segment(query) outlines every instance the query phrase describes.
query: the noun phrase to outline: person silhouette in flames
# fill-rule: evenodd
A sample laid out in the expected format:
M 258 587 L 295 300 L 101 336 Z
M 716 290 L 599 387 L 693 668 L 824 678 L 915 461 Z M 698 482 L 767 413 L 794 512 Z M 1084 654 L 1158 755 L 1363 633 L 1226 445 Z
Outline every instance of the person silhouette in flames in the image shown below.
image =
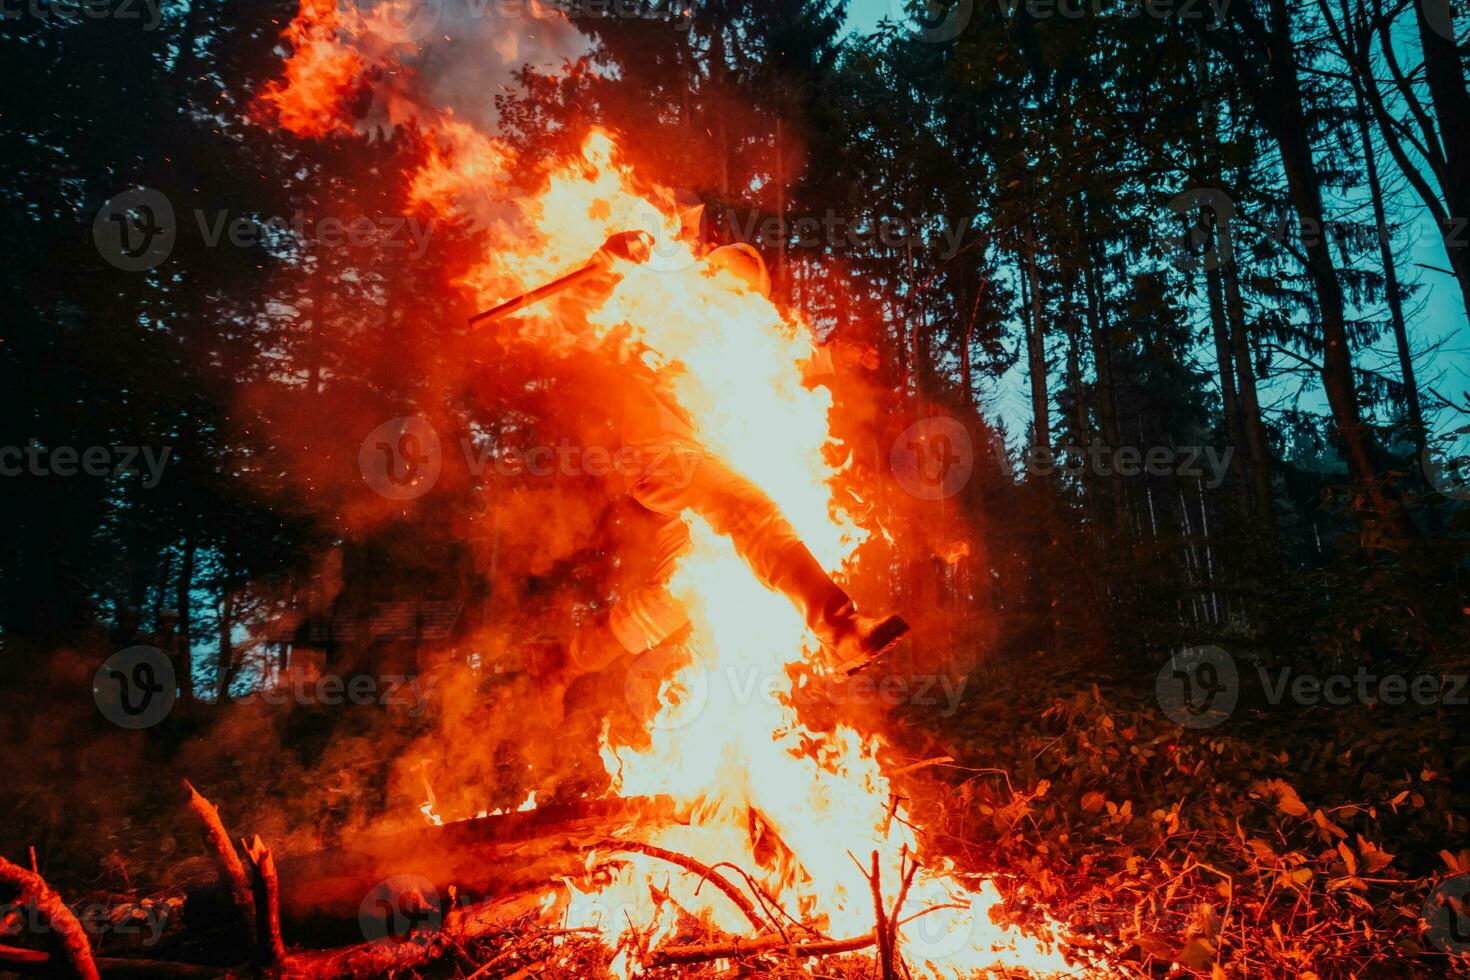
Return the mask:
M 622 451 L 640 462 L 623 478 L 623 489 L 649 521 L 652 564 L 647 577 L 628 588 L 610 608 L 584 622 L 560 656 L 537 656 L 530 669 L 553 722 L 560 721 L 566 689 L 581 676 L 602 671 L 627 654 L 636 657 L 664 643 L 689 626 L 688 612 L 669 590 L 670 578 L 693 541 L 683 514 L 687 510 L 703 518 L 716 533 L 729 538 L 738 554 L 761 584 L 784 595 L 795 605 L 838 673 L 852 674 L 872 664 L 895 646 L 911 629 L 899 615 L 866 616 L 858 612 L 852 599 L 821 566 L 774 501 L 752 482 L 736 473 L 700 444 L 693 421 L 655 371 L 635 358 L 619 365 Z M 732 244 L 712 249 L 705 257 L 708 275 L 728 271 L 746 289 L 769 299 L 771 283 L 763 258 L 750 244 Z M 619 280 L 610 272 L 566 295 L 558 315 L 579 318 L 601 305 Z M 597 257 L 610 269 L 613 256 L 640 263 L 649 257 L 649 243 L 636 235 L 611 238 Z

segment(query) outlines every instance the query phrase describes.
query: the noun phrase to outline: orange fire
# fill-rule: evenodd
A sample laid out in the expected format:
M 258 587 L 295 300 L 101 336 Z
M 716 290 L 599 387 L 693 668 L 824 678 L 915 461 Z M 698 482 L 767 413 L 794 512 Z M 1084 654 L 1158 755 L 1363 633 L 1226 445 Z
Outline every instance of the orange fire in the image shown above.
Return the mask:
M 351 47 L 340 42 L 345 20 L 336 0 L 301 0 L 299 11 L 284 33 L 294 52 L 285 67 L 284 78 L 266 88 L 263 99 L 273 110 L 282 127 L 298 135 L 319 137 L 335 130 L 349 130 L 339 119 L 340 103 L 364 67 L 363 57 Z
M 727 273 L 714 274 L 678 235 L 673 210 L 642 194 L 608 133 L 591 132 L 579 160 L 555 173 L 534 197 L 498 200 L 494 196 L 515 158 L 494 136 L 446 111 L 414 105 L 415 121 L 431 138 L 427 155 L 408 183 L 411 203 L 487 227 L 496 246 L 462 283 L 484 307 L 580 266 L 613 233 L 641 228 L 656 239 L 655 258 L 643 265 L 620 263 L 621 283 L 589 322 L 599 337 L 628 323 L 659 364 L 679 366 L 674 388 L 710 450 L 766 490 L 827 569 L 839 573 L 868 532 L 837 507 L 831 487 L 838 474 L 825 462 L 831 394 L 803 386 L 801 364 L 812 355 L 811 329 L 797 312 L 780 310 Z M 918 853 L 911 812 L 895 799 L 879 758 L 881 743 L 844 726 L 825 733 L 810 731 L 797 715 L 786 667 L 808 659 L 816 644 L 790 603 L 758 584 L 728 542 L 695 518 L 694 543 L 673 584 L 692 615 L 691 664 L 664 683 L 646 748 L 604 746 L 602 756 L 617 791 L 629 796 L 667 794 L 694 814 L 689 825 L 665 829 L 646 841 L 711 865 L 732 864 L 748 872 L 785 911 L 836 938 L 860 936 L 874 929 L 873 899 L 864 869 L 876 850 L 886 897 L 892 901 L 906 856 Z M 1002 898 L 992 883 L 968 887 L 942 863 L 932 863 L 914 881 L 902 915 L 936 909 L 900 929 L 901 951 L 911 966 L 935 975 L 962 976 L 1000 967 L 1045 975 L 1070 969 L 1050 943 L 991 920 Z M 674 934 L 681 908 L 735 935 L 747 935 L 752 927 L 725 894 L 655 858 L 636 854 L 601 888 L 559 897 L 568 927 L 596 927 L 617 953 L 612 968 L 624 977 L 640 969 L 635 934 L 652 950 Z M 283 126 L 304 135 L 342 128 L 334 114 L 362 61 L 329 11 L 333 0 L 304 0 L 290 37 L 297 45 L 282 84 L 269 95 Z M 530 310 L 519 323 L 527 340 L 571 342 L 543 310 Z M 423 811 L 437 821 L 432 796 Z
M 805 920 L 824 918 L 830 936 L 857 936 L 873 929 L 870 884 L 853 857 L 879 852 L 882 880 L 896 890 L 903 856 L 918 849 L 907 811 L 894 801 L 878 758 L 879 743 L 844 727 L 819 735 L 804 727 L 792 702 L 786 666 L 806 659 L 814 644 L 790 603 L 758 584 L 728 542 L 695 519 L 695 545 L 675 579 L 674 590 L 694 613 L 693 664 L 667 683 L 646 750 L 604 747 L 604 761 L 619 790 L 628 795 L 666 794 L 696 809 L 692 825 L 667 829 L 648 842 L 714 864 L 728 861 L 752 873 L 784 909 Z M 784 313 L 728 276 L 713 276 L 655 218 L 640 224 L 635 219 L 662 213 L 629 191 L 630 176 L 612 163 L 609 138 L 595 133 L 586 143 L 586 169 L 560 175 L 538 210 L 547 240 L 582 235 L 583 255 L 607 234 L 636 223 L 661 241 L 660 262 L 623 269 L 624 279 L 592 323 L 606 329 L 629 322 L 659 358 L 682 366 L 674 387 L 709 449 L 766 489 L 827 569 L 838 573 L 866 533 L 833 505 L 833 473 L 824 460 L 831 395 L 803 387 L 800 363 L 812 355 L 811 332 L 798 314 Z M 994 966 L 1025 967 L 1042 972 L 1065 969 L 1065 962 L 1041 943 L 997 926 L 988 915 L 1001 899 L 991 884 L 973 892 L 937 869 L 915 881 L 908 910 L 950 905 L 904 929 L 904 950 L 910 961 L 937 973 L 967 974 Z M 636 856 L 626 870 L 597 893 L 574 895 L 567 913 L 572 926 L 600 926 L 615 943 L 637 928 L 654 946 L 675 929 L 677 907 L 707 914 L 721 928 L 740 935 L 750 929 L 732 903 L 691 875 L 672 874 L 657 859 Z M 754 812 L 789 853 L 762 868 L 750 825 Z M 637 967 L 628 945 L 613 964 L 621 976 Z M 656 902 L 650 883 L 667 892 L 672 902 Z

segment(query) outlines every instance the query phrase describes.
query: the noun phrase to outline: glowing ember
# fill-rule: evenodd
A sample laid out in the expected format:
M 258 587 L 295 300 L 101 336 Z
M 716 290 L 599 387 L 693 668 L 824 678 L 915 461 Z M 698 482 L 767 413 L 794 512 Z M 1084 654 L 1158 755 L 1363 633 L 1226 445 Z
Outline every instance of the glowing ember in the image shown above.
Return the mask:
M 862 865 L 875 850 L 890 901 L 906 857 L 919 850 L 909 811 L 895 800 L 879 760 L 879 743 L 843 726 L 823 734 L 806 729 L 791 702 L 786 666 L 807 660 L 815 644 L 789 602 L 759 585 L 728 542 L 696 520 L 694 543 L 673 584 L 692 614 L 691 664 L 664 685 L 647 746 L 636 750 L 603 743 L 603 760 L 617 790 L 625 795 L 667 794 L 694 813 L 692 823 L 660 832 L 647 842 L 716 866 L 726 861 L 747 871 L 782 909 L 836 938 L 862 936 L 874 928 L 872 896 Z M 827 462 L 829 392 L 803 386 L 801 364 L 813 354 L 810 330 L 797 314 L 781 311 L 726 273 L 713 275 L 689 247 L 674 240 L 678 223 L 671 210 L 637 193 L 609 135 L 595 131 L 586 139 L 582 159 L 552 175 L 538 196 L 509 200 L 493 199 L 513 158 L 494 137 L 444 111 L 415 107 L 416 123 L 430 135 L 430 150 L 408 185 L 412 203 L 487 227 L 497 246 L 463 283 L 484 307 L 579 266 L 614 232 L 645 229 L 658 241 L 655 259 L 646 265 L 617 264 L 622 282 L 589 321 L 598 338 L 629 323 L 657 367 L 671 367 L 675 391 L 709 449 L 770 494 L 826 568 L 839 572 L 867 532 L 835 507 Z M 929 867 L 915 879 L 903 913 L 935 909 L 900 929 L 903 955 L 911 965 L 937 975 L 970 975 L 989 968 L 1021 968 L 1041 974 L 1068 970 L 1065 960 L 1047 944 L 991 921 L 1002 898 L 992 884 L 969 889 L 943 867 Z M 653 949 L 673 935 L 682 908 L 737 936 L 750 933 L 750 924 L 726 894 L 655 858 L 634 853 L 612 880 L 594 892 L 573 892 L 564 910 L 568 927 L 596 927 L 618 951 L 613 970 L 624 977 L 639 969 L 633 934 Z M 305 0 L 291 31 L 295 50 L 282 85 L 269 94 L 284 126 L 305 134 L 339 130 L 340 94 L 362 63 L 322 0 Z M 527 342 L 572 343 L 543 307 L 518 321 Z M 777 681 L 786 685 L 785 698 L 749 696 Z M 432 790 L 422 812 L 438 824 Z

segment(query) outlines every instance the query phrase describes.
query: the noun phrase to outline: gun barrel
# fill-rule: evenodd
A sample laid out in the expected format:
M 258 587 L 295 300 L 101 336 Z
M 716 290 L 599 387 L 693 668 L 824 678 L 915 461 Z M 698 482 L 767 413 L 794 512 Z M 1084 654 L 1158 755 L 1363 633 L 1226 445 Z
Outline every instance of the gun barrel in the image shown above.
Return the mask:
M 469 323 L 472 327 L 496 321 L 535 304 L 588 278 L 605 267 L 599 262 L 593 262 L 581 268 L 493 307 L 470 318 Z
M 470 318 L 469 325 L 473 327 L 498 320 L 539 302 L 548 297 L 573 286 L 600 272 L 606 271 L 612 258 L 641 264 L 649 259 L 654 239 L 650 233 L 641 230 L 617 233 L 609 237 L 592 261 L 583 267 L 502 303 Z

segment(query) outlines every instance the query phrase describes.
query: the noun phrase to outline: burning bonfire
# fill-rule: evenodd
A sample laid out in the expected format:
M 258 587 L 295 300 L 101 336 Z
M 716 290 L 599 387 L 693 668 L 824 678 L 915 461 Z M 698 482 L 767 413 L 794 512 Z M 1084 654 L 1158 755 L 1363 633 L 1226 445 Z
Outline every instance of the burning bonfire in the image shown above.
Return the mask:
M 603 735 L 601 757 L 618 797 L 667 799 L 680 819 L 648 825 L 585 852 L 587 875 L 543 894 L 539 912 L 569 930 L 594 931 L 614 952 L 611 971 L 626 978 L 650 966 L 716 961 L 767 949 L 808 956 L 876 948 L 888 976 L 899 958 L 917 974 L 968 976 L 994 970 L 1046 975 L 1070 969 L 1050 937 L 1027 934 L 996 921 L 1001 898 L 993 883 L 959 877 L 945 862 L 922 855 L 910 808 L 894 793 L 880 758 L 881 740 L 840 724 L 818 732 L 803 722 L 794 685 L 823 683 L 818 646 L 793 606 L 757 581 L 730 543 L 694 515 L 691 545 L 669 587 L 690 616 L 686 664 L 663 680 L 645 738 L 630 746 Z M 263 97 L 261 116 L 302 137 L 343 136 L 370 126 L 411 126 L 424 136 L 427 151 L 405 187 L 409 206 L 484 230 L 491 248 L 458 285 L 485 309 L 581 267 L 610 237 L 635 233 L 652 248 L 645 261 L 612 258 L 616 285 L 584 319 L 590 334 L 569 332 L 550 306 L 529 306 L 495 325 L 526 345 L 599 345 L 618 337 L 667 379 L 710 453 L 757 485 L 778 505 L 821 565 L 837 577 L 872 529 L 843 509 L 857 476 L 832 460 L 828 391 L 803 382 L 815 343 L 811 328 L 797 311 L 781 309 L 731 274 L 712 269 L 683 229 L 673 195 L 637 178 L 610 133 L 589 131 L 577 157 L 550 173 L 533 196 L 512 193 L 517 155 L 486 126 L 433 102 L 415 86 L 413 65 L 399 56 L 407 46 L 372 21 L 391 4 L 352 14 L 334 0 L 305 0 L 285 35 L 293 48 L 281 78 Z M 777 698 L 741 697 L 736 678 L 779 678 L 788 686 Z M 718 941 L 690 943 L 690 922 Z M 363 91 L 371 92 L 372 114 L 362 118 Z M 439 823 L 431 798 L 423 812 Z

